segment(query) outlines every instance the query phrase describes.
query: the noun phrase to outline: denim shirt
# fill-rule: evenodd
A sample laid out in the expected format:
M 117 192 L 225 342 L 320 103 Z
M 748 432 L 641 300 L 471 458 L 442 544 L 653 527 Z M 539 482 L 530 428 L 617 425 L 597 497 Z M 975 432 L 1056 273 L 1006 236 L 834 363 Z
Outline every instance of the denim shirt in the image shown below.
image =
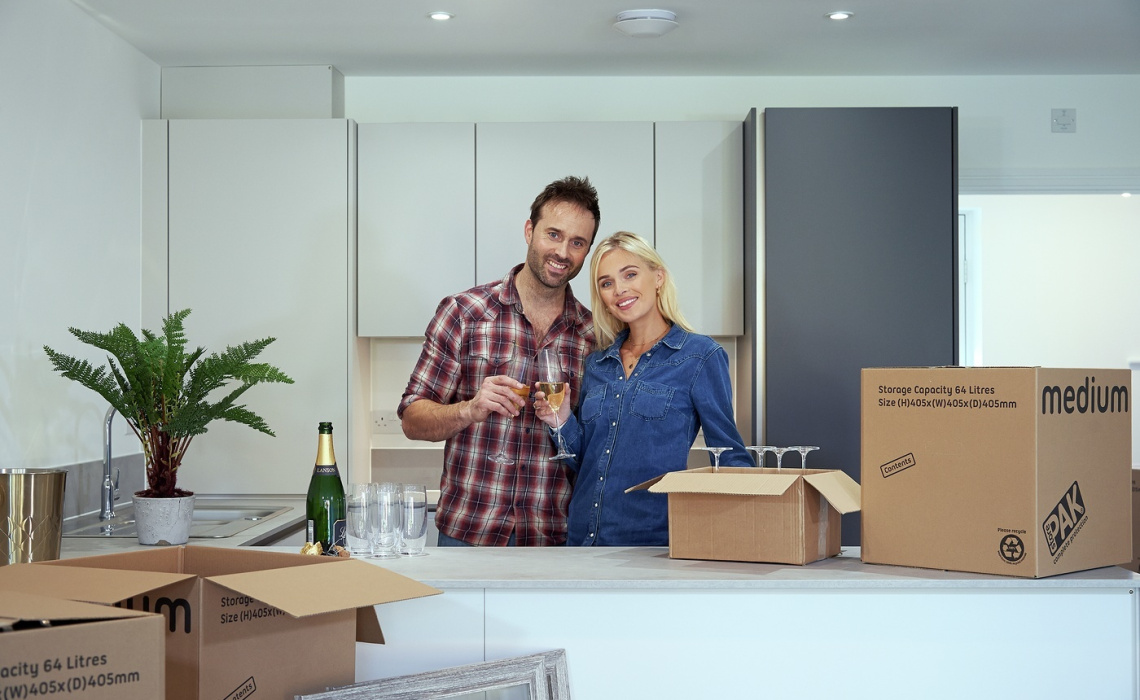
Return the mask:
M 669 471 L 685 470 L 690 448 L 702 426 L 706 445 L 732 447 L 721 455 L 721 465 L 754 466 L 754 462 L 746 450 L 734 421 L 727 352 L 710 337 L 687 332 L 675 324 L 663 339 L 642 355 L 628 380 L 625 376 L 619 350 L 629 331 L 623 331 L 609 348 L 592 353 L 587 359 L 576 413 L 560 429 L 568 450 L 578 456 L 569 462 L 577 476 L 569 510 L 568 545 L 631 546 L 638 545 L 661 546 L 668 544 L 667 496 L 642 490 L 626 494 L 626 489 Z

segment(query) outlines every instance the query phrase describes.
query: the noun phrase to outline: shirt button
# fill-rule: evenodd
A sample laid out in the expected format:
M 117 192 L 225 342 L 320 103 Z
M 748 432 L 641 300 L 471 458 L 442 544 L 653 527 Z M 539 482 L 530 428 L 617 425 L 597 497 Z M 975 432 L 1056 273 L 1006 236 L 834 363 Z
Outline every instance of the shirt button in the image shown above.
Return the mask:
M 594 506 L 596 508 L 598 507 L 598 503 L 595 503 Z
M 616 421 L 611 423 L 611 426 L 616 426 Z
M 604 477 L 600 476 L 599 479 L 599 481 L 603 481 L 604 479 Z
M 615 395 L 615 398 L 620 398 L 621 396 L 621 394 L 619 393 Z

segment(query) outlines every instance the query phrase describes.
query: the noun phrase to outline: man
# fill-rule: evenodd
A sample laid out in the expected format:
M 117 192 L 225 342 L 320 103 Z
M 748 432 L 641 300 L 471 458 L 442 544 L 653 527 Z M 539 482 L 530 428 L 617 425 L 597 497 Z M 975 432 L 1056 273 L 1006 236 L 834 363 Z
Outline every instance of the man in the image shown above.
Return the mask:
M 551 460 L 555 449 L 545 429 L 515 390 L 532 386 L 538 379 L 535 359 L 541 349 L 550 347 L 560 355 L 573 396 L 577 396 L 585 358 L 595 343 L 589 310 L 576 300 L 568 285 L 582 268 L 601 221 L 597 193 L 587 178 L 568 177 L 549 184 L 534 201 L 523 231 L 528 250 L 525 263 L 515 267 L 497 282 L 481 285 L 442 300 L 426 331 L 423 349 L 398 408 L 405 435 L 412 440 L 446 441 L 440 499 L 436 514 L 440 546 L 487 545 L 547 546 L 564 544 L 573 473 L 563 462 Z M 510 459 L 495 461 L 501 451 Z

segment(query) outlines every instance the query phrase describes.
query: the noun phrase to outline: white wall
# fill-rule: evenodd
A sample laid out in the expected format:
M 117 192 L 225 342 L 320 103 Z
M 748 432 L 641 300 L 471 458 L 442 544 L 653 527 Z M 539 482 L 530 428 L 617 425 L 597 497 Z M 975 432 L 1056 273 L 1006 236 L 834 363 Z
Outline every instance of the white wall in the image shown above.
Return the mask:
M 969 236 L 975 237 L 981 259 L 970 263 L 970 285 L 980 286 L 981 362 L 986 365 L 1127 369 L 1132 362 L 1140 369 L 1140 231 L 1140 196 L 1100 195 L 975 195 L 960 197 L 959 206 L 968 218 Z M 1140 372 L 1133 371 L 1133 463 L 1140 466 L 1140 419 L 1134 403 L 1140 384 Z
M 89 330 L 108 330 L 119 321 L 138 327 L 140 315 L 140 119 L 157 117 L 159 104 L 159 67 L 66 0 L 0 0 L 0 429 L 0 467 L 44 467 L 101 459 L 101 433 L 106 404 L 97 395 L 55 375 L 41 347 L 45 345 L 99 361 L 65 331 L 70 325 Z M 119 441 L 115 456 L 137 450 L 137 443 Z
M 1039 169 L 1128 170 L 1140 174 L 1140 130 L 1135 128 L 1135 115 L 1140 113 L 1140 75 L 1116 76 L 901 77 L 821 78 L 765 77 L 607 78 L 410 78 L 346 77 L 346 116 L 361 122 L 437 121 L 489 121 L 660 120 L 743 119 L 749 109 L 770 107 L 959 106 L 959 153 L 962 172 L 997 170 L 1004 172 Z M 1075 134 L 1051 133 L 1051 108 L 1076 108 L 1078 128 Z

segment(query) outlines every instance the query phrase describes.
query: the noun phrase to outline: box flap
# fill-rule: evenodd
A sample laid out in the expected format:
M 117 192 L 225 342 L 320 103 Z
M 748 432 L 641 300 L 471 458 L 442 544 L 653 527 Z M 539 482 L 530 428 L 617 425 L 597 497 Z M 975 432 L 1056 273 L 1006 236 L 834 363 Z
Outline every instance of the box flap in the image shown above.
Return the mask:
M 106 605 L 73 601 L 20 591 L 5 591 L 0 598 L 0 624 L 11 624 L 17 621 L 47 621 L 56 622 L 84 620 L 88 621 L 118 619 L 153 615 L 153 613 L 118 608 Z
M 439 590 L 375 565 L 352 559 L 337 560 L 329 559 L 327 565 L 290 567 L 208 577 L 208 580 L 266 603 L 297 617 L 357 608 L 439 594 Z
M 653 493 L 702 493 L 736 495 L 764 495 L 775 496 L 782 495 L 800 477 L 800 473 L 787 470 L 780 471 L 749 468 L 721 468 L 719 472 L 713 472 L 702 469 L 671 472 L 664 475 L 647 489 Z
M 47 566 L 33 564 L 14 564 L 0 568 L 0 589 L 37 593 L 46 596 L 94 603 L 113 604 L 162 587 L 188 579 L 196 578 L 193 574 L 61 566 Z
M 822 494 L 835 510 L 843 514 L 859 511 L 861 507 L 861 493 L 859 484 L 843 471 L 830 471 L 821 473 L 809 473 L 804 476 L 804 480 Z

